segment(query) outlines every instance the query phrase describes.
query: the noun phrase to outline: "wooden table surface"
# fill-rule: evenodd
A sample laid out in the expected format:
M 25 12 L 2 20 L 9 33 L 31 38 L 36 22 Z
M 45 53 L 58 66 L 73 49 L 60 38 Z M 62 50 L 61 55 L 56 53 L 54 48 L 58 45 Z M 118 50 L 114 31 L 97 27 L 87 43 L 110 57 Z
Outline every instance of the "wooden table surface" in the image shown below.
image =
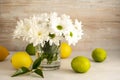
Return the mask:
M 43 71 L 44 73 L 45 78 L 41 78 L 35 75 L 36 74 L 27 75 L 23 75 L 16 77 L 9 77 L 17 70 L 13 69 L 13 68 L 10 62 L 11 55 L 13 54 L 13 52 L 10 53 L 12 54 L 8 56 L 8 57 L 5 61 L 1 62 L 0 63 L 0 80 L 120 80 L 120 55 L 118 51 L 108 51 L 108 55 L 106 60 L 105 61 L 101 63 L 97 63 L 92 60 L 91 55 L 89 52 L 79 52 L 77 51 L 72 53 L 71 57 L 70 57 L 66 59 L 62 59 L 61 62 L 61 66 L 59 70 L 49 71 Z M 72 69 L 70 64 L 72 59 L 76 56 L 79 56 L 77 55 L 85 56 L 89 58 L 91 62 L 91 66 L 90 70 L 86 73 L 81 74 L 79 73 L 75 73 Z

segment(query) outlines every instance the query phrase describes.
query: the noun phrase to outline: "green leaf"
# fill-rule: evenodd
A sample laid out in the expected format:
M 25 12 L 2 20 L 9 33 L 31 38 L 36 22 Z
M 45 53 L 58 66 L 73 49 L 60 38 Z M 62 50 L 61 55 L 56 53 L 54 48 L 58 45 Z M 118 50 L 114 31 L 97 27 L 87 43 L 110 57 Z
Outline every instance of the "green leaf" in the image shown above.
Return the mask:
M 43 59 L 42 54 L 40 57 L 35 60 L 32 66 L 32 69 L 34 69 L 38 68 L 41 63 L 41 62 Z
M 40 48 L 43 50 L 43 54 L 44 58 L 48 59 L 47 60 L 47 63 L 49 64 L 53 63 L 51 62 L 57 60 L 58 56 L 57 56 L 59 53 L 59 47 L 61 47 L 54 44 L 50 45 L 49 41 L 46 41 L 44 46 Z
M 11 77 L 14 77 L 19 75 L 24 74 L 28 72 L 30 72 L 30 70 L 29 69 L 25 67 L 22 67 L 16 71 Z
M 43 78 L 44 78 L 43 73 L 41 69 L 36 69 L 34 72 L 39 75 Z

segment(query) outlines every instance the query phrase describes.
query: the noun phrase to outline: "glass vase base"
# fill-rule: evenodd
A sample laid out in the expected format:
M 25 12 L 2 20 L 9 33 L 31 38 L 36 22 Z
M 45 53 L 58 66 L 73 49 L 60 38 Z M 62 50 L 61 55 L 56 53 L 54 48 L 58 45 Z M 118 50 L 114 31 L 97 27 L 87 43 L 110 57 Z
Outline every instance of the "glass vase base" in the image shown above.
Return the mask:
M 60 68 L 60 61 L 54 61 L 50 64 L 46 64 L 48 63 L 45 61 L 43 61 L 40 66 L 42 69 L 42 70 L 49 71 L 56 70 Z
M 50 71 L 59 69 L 61 67 L 59 66 L 39 66 L 43 69 L 42 70 L 46 71 Z

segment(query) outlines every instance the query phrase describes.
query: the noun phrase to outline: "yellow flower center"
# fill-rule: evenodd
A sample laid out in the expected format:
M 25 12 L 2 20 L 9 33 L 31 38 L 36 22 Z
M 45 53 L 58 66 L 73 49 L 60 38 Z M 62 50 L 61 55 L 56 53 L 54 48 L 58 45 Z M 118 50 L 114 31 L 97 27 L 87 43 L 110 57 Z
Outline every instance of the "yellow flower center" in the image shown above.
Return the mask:
M 42 33 L 40 32 L 38 32 L 38 36 L 41 36 Z

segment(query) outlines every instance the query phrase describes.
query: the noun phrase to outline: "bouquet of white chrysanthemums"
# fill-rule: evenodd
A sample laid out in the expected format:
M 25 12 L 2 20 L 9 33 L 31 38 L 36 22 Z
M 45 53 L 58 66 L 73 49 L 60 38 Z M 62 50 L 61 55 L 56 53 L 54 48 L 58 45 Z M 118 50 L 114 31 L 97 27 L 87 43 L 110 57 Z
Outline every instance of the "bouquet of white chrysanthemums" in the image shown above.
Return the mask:
M 59 45 L 61 40 L 66 40 L 69 44 L 69 45 L 73 44 L 74 45 L 76 44 L 83 34 L 83 31 L 81 27 L 82 27 L 81 22 L 79 22 L 76 18 L 75 22 L 72 21 L 70 17 L 70 16 L 64 14 L 59 16 L 58 14 L 54 12 L 55 13 L 49 13 L 51 14 L 45 13 L 44 13 L 37 15 L 31 16 L 33 17 L 26 18 L 17 22 L 17 24 L 16 28 L 14 32 L 14 38 L 21 38 L 27 42 L 29 43 L 33 43 L 34 47 L 35 46 L 39 44 L 41 44 L 43 46 L 45 43 L 45 41 L 49 41 L 49 42 L 51 46 L 54 42 L 54 44 Z

